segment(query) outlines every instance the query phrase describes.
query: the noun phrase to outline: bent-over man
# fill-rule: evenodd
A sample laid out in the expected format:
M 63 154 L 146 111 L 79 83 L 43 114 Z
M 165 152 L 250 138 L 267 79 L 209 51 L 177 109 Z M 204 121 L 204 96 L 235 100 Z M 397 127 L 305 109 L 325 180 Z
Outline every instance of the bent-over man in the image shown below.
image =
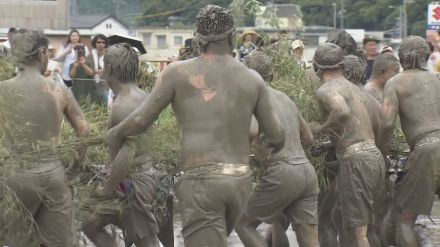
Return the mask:
M 294 227 L 299 245 L 314 247 L 318 246 L 318 233 L 317 204 L 319 188 L 316 173 L 306 156 L 302 146 L 310 146 L 313 142 L 313 137 L 307 124 L 296 106 L 288 96 L 277 90 L 270 88 L 270 92 L 274 101 L 274 106 L 275 113 L 285 128 L 286 140 L 284 148 L 278 153 L 273 155 L 268 158 L 267 151 L 256 133 L 258 130 L 254 131 L 254 141 L 256 145 L 256 157 L 262 168 L 262 176 L 256 188 L 251 194 L 247 207 L 236 226 L 236 230 L 244 245 L 251 247 L 266 246 L 265 242 L 255 228 L 262 222 L 273 224 L 278 224 L 284 217 L 288 218 Z M 273 67 L 271 59 L 262 52 L 254 52 L 243 60 L 248 67 L 258 72 L 268 84 L 273 80 Z M 275 243 L 279 239 L 272 238 L 272 246 L 280 246 Z
M 322 115 L 327 120 L 322 124 L 311 124 L 311 131 L 316 134 L 329 133 L 333 138 L 340 167 L 335 181 L 338 188 L 338 206 L 341 210 L 343 231 L 339 233 L 347 241 L 339 243 L 343 246 L 370 246 L 367 236 L 368 225 L 374 223 L 374 216 L 373 205 L 376 192 L 381 188 L 384 181 L 384 160 L 374 141 L 374 134 L 367 110 L 363 102 L 360 89 L 343 77 L 343 61 L 344 57 L 341 48 L 334 44 L 328 43 L 319 46 L 314 56 L 314 67 L 323 84 L 316 92 L 316 97 L 322 111 Z

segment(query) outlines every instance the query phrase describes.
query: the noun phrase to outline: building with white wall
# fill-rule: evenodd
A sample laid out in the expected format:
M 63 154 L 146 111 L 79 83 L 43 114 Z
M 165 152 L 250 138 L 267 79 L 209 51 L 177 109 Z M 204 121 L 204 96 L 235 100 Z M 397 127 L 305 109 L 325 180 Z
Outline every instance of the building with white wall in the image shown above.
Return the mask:
M 130 28 L 125 24 L 114 16 L 112 15 L 80 15 L 76 16 L 70 16 L 70 29 L 77 29 L 81 34 L 83 31 L 88 32 L 95 34 L 103 34 L 107 36 L 114 35 L 112 34 L 117 34 L 126 36 L 130 36 Z
M 144 27 L 139 27 L 136 31 L 137 37 L 141 39 L 147 51 L 146 58 L 150 60 L 167 60 L 174 57 L 178 56 L 179 49 L 184 46 L 186 38 L 187 39 L 193 38 L 194 29 L 189 27 L 179 28 L 157 27 L 146 26 Z

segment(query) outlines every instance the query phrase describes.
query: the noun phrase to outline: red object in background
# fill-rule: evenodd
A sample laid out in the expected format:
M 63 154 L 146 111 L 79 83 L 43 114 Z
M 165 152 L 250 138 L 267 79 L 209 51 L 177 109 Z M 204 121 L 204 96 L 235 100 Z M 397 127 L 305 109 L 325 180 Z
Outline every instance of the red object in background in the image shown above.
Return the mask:
M 434 13 L 433 17 L 437 20 L 440 20 L 440 7 L 436 7 L 433 11 Z

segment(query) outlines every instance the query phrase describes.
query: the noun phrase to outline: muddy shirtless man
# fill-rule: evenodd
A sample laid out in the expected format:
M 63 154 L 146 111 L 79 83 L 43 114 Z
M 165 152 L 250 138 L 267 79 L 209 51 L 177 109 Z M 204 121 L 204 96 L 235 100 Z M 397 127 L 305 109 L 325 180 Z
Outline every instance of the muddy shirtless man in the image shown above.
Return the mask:
M 374 226 L 368 227 L 368 238 L 372 246 L 389 246 L 395 235 L 394 232 L 393 221 L 391 217 L 393 206 L 392 194 L 394 189 L 393 183 L 387 179 L 384 182 L 385 188 L 380 190 L 378 196 L 375 200 L 374 204 L 375 222 Z M 384 146 L 382 133 L 383 131 L 383 117 L 382 107 L 377 99 L 364 90 L 361 90 L 362 99 L 367 110 L 374 133 L 376 146 L 384 153 Z M 359 86 L 358 78 L 364 78 L 365 68 L 365 63 L 357 57 L 352 57 L 352 54 L 344 57 L 344 75 L 346 79 Z M 382 59 L 380 54 L 378 58 L 375 62 L 376 63 Z
M 343 61 L 344 57 L 341 48 L 334 44 L 326 43 L 318 48 L 314 56 L 314 68 L 323 83 L 316 93 L 317 100 L 322 110 L 323 117 L 327 119 L 322 125 L 316 124 L 311 124 L 312 133 L 319 134 L 328 133 L 337 138 L 334 142 L 338 159 L 340 165 L 336 181 L 338 188 L 338 206 L 341 210 L 342 216 L 342 223 L 344 232 L 338 234 L 346 236 L 347 241 L 340 246 L 357 246 L 361 247 L 370 246 L 367 236 L 367 226 L 374 223 L 373 206 L 375 194 L 384 179 L 384 163 L 382 155 L 375 145 L 373 131 L 366 108 L 363 103 L 360 89 L 343 77 Z
M 252 192 L 246 209 L 237 224 L 236 230 L 244 245 L 250 247 L 268 246 L 255 228 L 262 222 L 272 224 L 287 216 L 294 226 L 299 246 L 318 247 L 317 210 L 317 199 L 319 190 L 317 177 L 314 169 L 305 155 L 302 145 L 309 146 L 313 143 L 313 137 L 307 124 L 296 106 L 287 95 L 270 87 L 270 92 L 274 101 L 274 109 L 275 113 L 285 128 L 286 140 L 284 148 L 278 153 L 267 158 L 267 153 L 258 137 L 258 128 L 254 132 L 256 147 L 256 157 L 263 169 L 261 179 L 256 189 Z M 271 59 L 262 52 L 255 52 L 245 58 L 245 65 L 258 72 L 266 82 L 270 83 L 273 77 L 273 67 Z M 280 246 L 272 242 L 273 246 Z
M 83 222 L 82 229 L 92 242 L 98 247 L 118 247 L 115 239 L 106 232 L 104 227 L 109 224 L 114 224 L 126 232 L 126 242 L 133 243 L 138 247 L 154 247 L 159 246 L 157 235 L 158 229 L 155 217 L 152 211 L 152 205 L 155 195 L 158 176 L 148 156 L 142 148 L 141 144 L 145 141 L 146 135 L 140 136 L 128 139 L 117 149 L 110 150 L 112 159 L 110 177 L 105 181 L 102 191 L 98 190 L 96 197 L 102 200 L 101 204 L 96 206 L 92 215 Z M 139 61 L 136 51 L 127 44 L 117 44 L 109 48 L 104 58 L 104 78 L 116 96 L 108 122 L 108 127 L 111 128 L 119 123 L 138 107 L 147 94 L 137 86 L 135 79 L 138 71 Z M 109 208 L 109 204 L 118 199 L 122 202 L 121 208 Z
M 321 244 L 330 247 L 335 247 L 339 246 L 338 241 L 338 236 L 332 216 L 334 211 L 333 209 L 336 202 L 336 186 L 334 182 L 333 176 L 327 177 L 330 183 L 327 188 L 321 188 L 318 199 L 318 208 L 319 230 L 319 239 Z M 344 30 L 341 30 L 330 33 L 326 42 L 338 45 L 342 50 L 345 57 L 349 59 L 349 61 L 353 60 L 362 59 L 362 52 L 357 50 L 357 45 L 353 37 Z M 321 146 L 326 149 L 327 149 L 326 162 L 330 170 L 332 174 L 337 172 L 337 161 L 332 160 L 335 156 L 333 146 L 331 142 L 327 142 L 328 145 Z M 344 71 L 344 75 L 346 78 L 356 76 L 354 70 L 358 69 L 356 64 L 350 63 Z M 365 79 L 363 77 L 356 77 L 354 84 L 359 87 L 363 86 Z M 318 79 L 317 87 L 320 85 L 319 78 Z M 317 74 L 313 71 L 315 75 Z
M 259 125 L 266 146 L 276 153 L 284 146 L 284 130 L 274 114 L 269 88 L 257 73 L 247 68 L 231 56 L 234 46 L 235 22 L 231 14 L 222 7 L 208 5 L 199 12 L 196 19 L 196 36 L 202 53 L 200 57 L 170 64 L 161 75 L 151 93 L 136 111 L 118 125 L 110 130 L 107 137 L 107 143 L 112 146 L 119 143 L 129 136 L 141 133 L 149 127 L 167 105 L 171 103 L 181 130 L 181 169 L 183 173 L 176 190 L 181 208 L 183 228 L 182 232 L 186 246 L 227 246 L 227 236 L 231 233 L 236 221 L 241 214 L 251 190 L 251 177 L 248 163 L 249 147 L 249 133 L 251 118 L 254 113 Z
M 25 127 L 12 135 L 10 148 L 12 152 L 27 152 L 32 151 L 34 145 L 52 145 L 58 143 L 63 115 L 67 118 L 79 137 L 87 136 L 89 132 L 88 124 L 72 94 L 66 86 L 56 84 L 45 79 L 41 74 L 45 72 L 48 60 L 46 53 L 48 41 L 42 33 L 35 31 L 22 30 L 15 33 L 11 41 L 13 55 L 20 61 L 18 75 L 11 80 L 0 82 L 0 92 L 16 96 L 12 107 L 13 125 Z M 23 205 L 33 216 L 39 230 L 39 242 L 50 247 L 70 247 L 73 243 L 73 223 L 71 203 L 71 193 L 66 183 L 64 168 L 59 160 L 49 155 L 42 155 L 32 160 L 31 168 L 21 172 L 7 180 L 8 186 L 13 189 Z
M 385 53 L 378 56 L 377 57 L 373 65 L 372 73 L 371 77 L 367 83 L 364 87 L 365 90 L 378 100 L 378 102 L 382 104 L 383 100 L 383 90 L 386 82 L 395 75 L 399 73 L 400 67 L 399 62 L 395 56 L 391 53 Z
M 436 191 L 438 191 L 440 183 L 440 102 L 440 82 L 437 77 L 426 70 L 426 62 L 430 52 L 425 40 L 417 36 L 413 36 L 403 40 L 398 52 L 400 62 L 404 71 L 390 79 L 385 86 L 383 107 L 384 117 L 384 137 L 388 139 L 391 137 L 397 115 L 399 115 L 402 129 L 411 150 L 408 162 L 408 171 L 401 181 L 396 184 L 396 196 L 397 214 L 399 215 L 397 233 L 397 246 L 417 246 L 414 230 L 414 226 L 417 215 L 430 215 Z

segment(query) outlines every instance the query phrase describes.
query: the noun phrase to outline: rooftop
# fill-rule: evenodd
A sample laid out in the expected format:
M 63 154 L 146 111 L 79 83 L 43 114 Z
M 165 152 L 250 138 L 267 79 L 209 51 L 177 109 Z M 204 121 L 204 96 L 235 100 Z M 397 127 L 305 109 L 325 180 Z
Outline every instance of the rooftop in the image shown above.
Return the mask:
M 114 16 L 112 15 L 77 15 L 75 16 L 70 16 L 70 21 L 69 25 L 71 28 L 82 29 L 89 29 L 94 27 L 109 18 L 112 18 L 119 22 L 123 25 L 128 28 L 128 26 L 120 20 Z

